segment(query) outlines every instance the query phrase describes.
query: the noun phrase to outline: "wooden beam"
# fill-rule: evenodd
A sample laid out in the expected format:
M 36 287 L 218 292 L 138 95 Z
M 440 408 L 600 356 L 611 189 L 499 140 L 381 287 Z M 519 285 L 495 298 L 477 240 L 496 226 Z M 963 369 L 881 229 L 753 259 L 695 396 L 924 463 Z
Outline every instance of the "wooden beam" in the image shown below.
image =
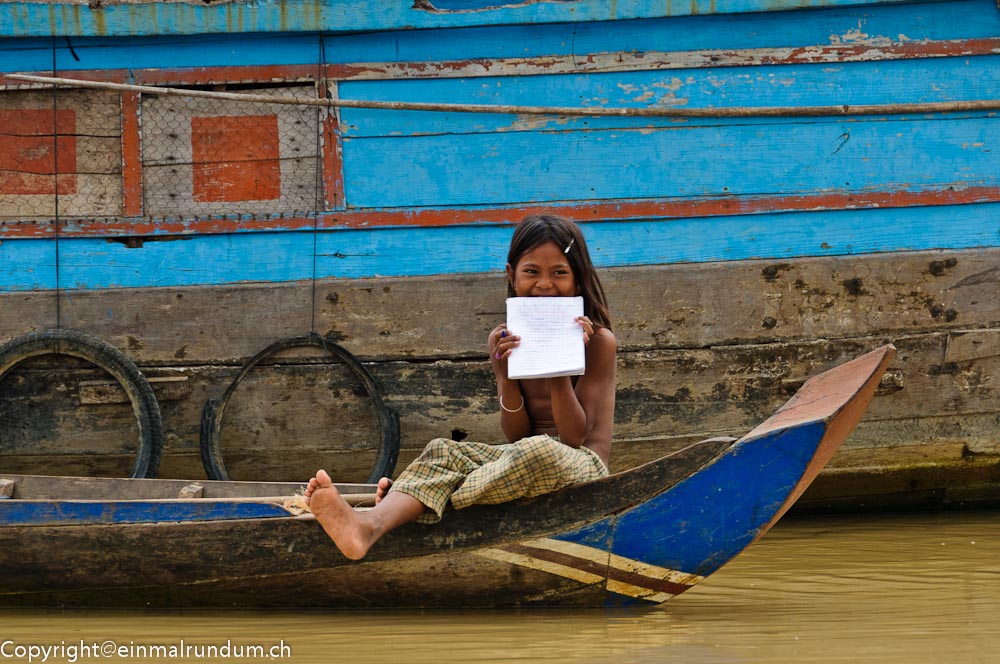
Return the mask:
M 340 127 L 340 116 L 338 108 L 327 108 L 323 113 L 321 121 L 322 135 L 322 172 L 324 203 L 324 210 L 342 210 L 346 208 L 346 202 L 344 184 L 343 139 Z M 324 78 L 320 85 L 320 97 L 333 99 L 338 96 L 338 83 Z
M 475 58 L 411 62 L 388 61 L 330 63 L 323 67 L 322 76 L 333 81 L 469 78 L 496 77 L 498 72 L 511 72 L 520 76 L 556 74 L 603 73 L 608 72 L 719 68 L 776 65 L 815 64 L 838 64 L 848 62 L 875 62 L 903 59 L 990 56 L 1000 52 L 1000 37 L 924 40 L 886 43 L 876 42 L 825 44 L 801 46 L 719 49 L 697 49 L 682 51 L 631 50 L 581 54 L 499 58 Z M 285 65 L 223 65 L 182 68 L 155 68 L 80 70 L 74 72 L 74 78 L 149 85 L 191 85 L 311 82 L 316 78 L 316 64 L 289 64 Z M 6 82 L 4 74 L 0 73 L 0 88 L 15 89 L 25 85 L 16 81 Z M 43 75 L 42 70 L 24 73 Z
M 1000 301 L 995 297 L 1000 249 L 976 249 L 961 251 L 902 252 L 889 254 L 632 267 L 600 270 L 622 350 L 677 349 L 864 335 L 900 335 L 994 329 L 1000 325 Z M 368 360 L 433 360 L 484 357 L 483 338 L 503 317 L 504 282 L 500 272 L 488 274 L 393 278 L 318 280 L 314 295 L 310 282 L 203 287 L 76 291 L 62 303 L 65 325 L 95 334 L 116 346 L 143 365 L 159 367 L 238 363 L 280 338 L 300 335 L 310 327 L 309 311 L 315 306 L 317 330 L 334 334 L 352 353 Z M 9 322 L 0 340 L 49 325 L 50 293 L 0 293 L 0 305 Z M 981 352 L 956 336 L 950 352 L 958 360 Z M 162 377 L 178 376 L 164 369 Z
M 788 106 L 756 106 L 709 108 L 663 107 L 596 107 L 416 102 L 339 99 L 303 99 L 294 97 L 261 95 L 126 84 L 104 81 L 20 74 L 5 74 L 7 79 L 67 87 L 127 91 L 147 94 L 212 99 L 248 103 L 409 111 L 596 117 L 667 117 L 692 118 L 807 117 L 917 114 L 1000 110 L 1000 99 L 967 100 L 858 105 Z
M 143 196 L 142 163 L 140 140 L 139 111 L 139 101 L 140 97 L 139 93 L 124 91 L 121 95 L 123 202 L 122 215 L 126 217 L 138 217 L 143 215 Z

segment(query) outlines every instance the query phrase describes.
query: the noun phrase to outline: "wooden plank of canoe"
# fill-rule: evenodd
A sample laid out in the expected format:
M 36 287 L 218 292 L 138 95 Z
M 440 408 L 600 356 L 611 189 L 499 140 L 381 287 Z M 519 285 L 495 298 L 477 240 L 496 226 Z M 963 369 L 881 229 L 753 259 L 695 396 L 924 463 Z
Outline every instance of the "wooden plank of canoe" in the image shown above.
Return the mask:
M 200 495 L 194 497 L 206 499 L 265 498 L 276 496 L 290 496 L 302 492 L 306 482 L 227 482 L 203 480 L 194 485 L 188 480 L 152 479 L 136 480 L 120 478 L 107 478 L 5 474 L 0 475 L 0 482 L 9 482 L 13 488 L 13 499 L 115 500 L 177 499 L 188 487 L 195 486 L 201 490 Z M 340 483 L 337 488 L 343 495 L 366 496 L 373 495 L 374 485 Z
M 602 269 L 619 343 L 623 349 L 692 348 L 739 343 L 762 343 L 817 338 L 890 335 L 995 327 L 1000 321 L 1000 301 L 994 294 L 999 278 L 1000 249 L 973 249 L 961 251 L 921 252 L 766 261 L 747 261 Z M 63 326 L 89 331 L 117 346 L 141 364 L 158 366 L 241 362 L 279 338 L 299 335 L 310 328 L 312 285 L 306 282 L 289 284 L 236 284 L 232 286 L 64 292 L 62 300 Z M 319 280 L 315 291 L 316 330 L 334 333 L 346 348 L 365 359 L 429 359 L 484 356 L 483 345 L 489 330 L 504 318 L 504 280 L 499 273 L 427 277 Z M 0 333 L 6 339 L 28 331 L 54 325 L 53 294 L 43 293 L 0 293 L 0 306 L 10 314 Z M 278 255 L 286 248 L 275 235 Z
M 290 608 L 303 606 L 302 588 L 315 586 L 318 590 L 309 600 L 311 606 L 357 610 L 359 606 L 372 607 L 383 592 L 392 592 L 391 605 L 395 608 L 484 608 L 538 606 L 577 608 L 601 606 L 604 596 L 603 582 L 585 584 L 540 570 L 521 567 L 481 557 L 441 554 L 413 559 L 402 558 L 390 564 L 353 566 L 349 568 L 258 576 L 250 579 L 231 576 L 207 582 L 171 583 L 153 587 L 145 586 L 141 593 L 132 588 L 103 588 L 86 592 L 45 590 L 19 595 L 5 594 L 0 601 L 3 606 L 86 608 L 126 607 L 170 609 L 181 605 L 200 608 L 221 607 L 228 609 Z M 456 578 L 465 579 L 465 587 L 475 586 L 475 592 L 455 596 L 454 583 Z M 221 548 L 209 547 L 213 555 L 226 555 Z
M 55 118 L 53 114 L 54 99 L 51 92 L 8 92 L 0 96 L 0 219 L 20 220 L 52 217 L 55 213 L 56 190 L 54 172 L 58 172 L 59 214 L 63 216 L 118 216 L 122 213 L 121 156 L 121 112 L 118 93 L 90 91 L 59 92 L 55 102 Z M 53 140 L 53 129 L 58 129 L 59 139 Z

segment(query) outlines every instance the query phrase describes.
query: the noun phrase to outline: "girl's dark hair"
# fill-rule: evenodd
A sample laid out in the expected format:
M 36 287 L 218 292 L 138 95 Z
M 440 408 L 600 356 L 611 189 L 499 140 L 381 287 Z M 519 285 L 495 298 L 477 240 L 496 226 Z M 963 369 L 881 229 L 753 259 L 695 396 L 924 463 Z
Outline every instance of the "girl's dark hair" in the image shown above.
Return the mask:
M 591 259 L 582 233 L 577 225 L 569 219 L 554 214 L 528 215 L 517 225 L 511 241 L 507 262 L 512 268 L 516 268 L 518 262 L 525 253 L 547 242 L 553 242 L 562 249 L 569 247 L 566 256 L 584 301 L 584 313 L 595 325 L 611 329 L 611 319 L 604 291 Z M 517 296 L 512 284 L 508 281 L 508 297 Z

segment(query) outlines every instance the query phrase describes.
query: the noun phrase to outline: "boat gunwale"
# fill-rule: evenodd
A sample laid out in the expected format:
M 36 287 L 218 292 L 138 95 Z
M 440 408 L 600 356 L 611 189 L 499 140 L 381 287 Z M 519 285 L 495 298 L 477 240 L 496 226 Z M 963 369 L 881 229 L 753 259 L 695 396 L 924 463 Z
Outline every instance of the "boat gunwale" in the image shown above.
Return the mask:
M 657 472 L 680 458 L 690 457 L 682 467 L 686 472 L 683 476 L 659 483 L 640 499 L 606 510 L 593 518 L 600 518 L 625 509 L 670 489 L 678 483 L 712 464 L 734 448 L 737 439 L 730 437 L 715 437 L 693 443 L 664 456 L 641 465 L 589 482 L 568 487 L 556 492 L 496 505 L 475 505 L 466 510 L 448 512 L 444 521 L 449 521 L 471 511 L 504 509 L 548 510 L 559 503 L 576 503 L 575 493 L 584 492 L 614 493 L 622 487 L 637 482 L 637 476 Z M 295 494 L 259 496 L 216 496 L 181 498 L 86 498 L 24 497 L 19 494 L 15 483 L 15 497 L 0 500 L 0 511 L 5 504 L 52 504 L 69 503 L 134 505 L 142 503 L 171 504 L 273 503 L 294 498 Z M 192 484 L 242 486 L 285 484 L 298 488 L 304 487 L 304 483 L 284 483 L 241 481 L 205 481 L 114 478 L 88 478 L 10 474 L 0 474 L 0 480 L 7 479 L 40 478 L 70 482 L 84 480 L 86 484 L 93 484 L 95 490 L 101 489 L 102 484 L 121 484 L 124 489 L 136 481 L 147 483 L 169 483 L 164 486 L 171 488 Z M 351 495 L 352 488 L 356 493 L 365 495 L 377 485 L 360 483 L 356 484 L 334 484 L 339 488 L 344 487 L 349 490 L 344 495 Z M 157 521 L 142 522 L 100 525 L 145 525 L 157 523 Z M 0 513 L 0 528 L 16 527 L 20 524 L 3 524 Z M 42 527 L 49 525 L 86 525 L 83 523 L 69 524 L 31 524 Z M 708 454 L 697 454 L 702 448 L 712 449 Z M 299 519 L 303 516 L 289 513 L 288 518 Z M 537 505 L 541 503 L 552 502 L 553 506 Z M 262 520 L 283 519 L 279 516 Z

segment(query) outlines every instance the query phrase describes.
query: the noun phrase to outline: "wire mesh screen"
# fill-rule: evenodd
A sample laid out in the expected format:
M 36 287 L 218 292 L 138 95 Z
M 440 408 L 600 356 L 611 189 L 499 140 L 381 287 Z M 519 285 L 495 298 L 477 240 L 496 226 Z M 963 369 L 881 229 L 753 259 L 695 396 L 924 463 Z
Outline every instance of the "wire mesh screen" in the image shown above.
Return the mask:
M 122 209 L 121 112 L 118 92 L 68 90 L 48 91 L 6 91 L 0 94 L 0 219 L 9 220 L 51 219 L 57 215 L 76 217 L 111 217 L 120 215 Z
M 0 96 L 0 220 L 30 221 L 57 218 L 112 218 L 124 215 L 123 168 L 141 168 L 142 215 L 155 218 L 229 214 L 273 214 L 314 211 L 322 207 L 320 119 L 325 110 L 317 107 L 173 96 L 143 95 L 139 109 L 141 167 L 123 163 L 123 140 L 136 140 L 122 135 L 122 113 L 135 112 L 123 107 L 119 92 L 57 89 L 40 91 L 4 91 Z M 252 94 L 312 99 L 317 95 L 312 84 L 239 91 Z
M 279 213 L 316 210 L 322 200 L 319 176 L 319 123 L 321 108 L 174 96 L 144 96 L 141 106 L 141 145 L 144 212 L 146 216 L 159 217 L 235 213 Z M 315 98 L 314 86 L 240 90 L 245 93 L 306 99 Z

